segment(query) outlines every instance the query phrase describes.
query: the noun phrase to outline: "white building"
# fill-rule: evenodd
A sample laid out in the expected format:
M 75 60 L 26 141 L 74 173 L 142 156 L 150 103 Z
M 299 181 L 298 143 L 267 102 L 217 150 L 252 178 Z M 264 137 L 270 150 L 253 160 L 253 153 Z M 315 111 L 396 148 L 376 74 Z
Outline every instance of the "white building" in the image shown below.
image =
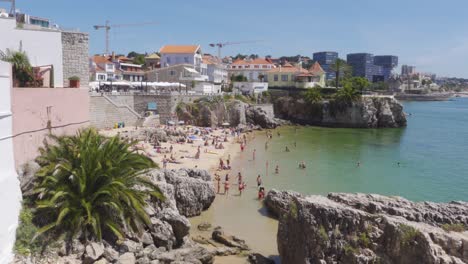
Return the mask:
M 209 81 L 215 83 L 213 84 L 223 85 L 227 84 L 229 79 L 228 77 L 227 66 L 221 62 L 218 58 L 210 55 L 204 55 L 203 58 L 203 63 L 207 65 L 208 75 Z
M 14 257 L 12 251 L 15 240 L 16 228 L 18 225 L 18 216 L 20 211 L 22 196 L 19 183 L 15 169 L 15 164 L 13 152 L 12 127 L 11 96 L 11 68 L 10 64 L 0 61 L 0 158 L 0 208 L 2 208 L 2 216 L 0 219 L 0 263 L 10 263 Z
M 207 64 L 203 63 L 202 56 L 202 51 L 200 45 L 165 45 L 160 50 L 161 58 L 160 62 L 161 64 L 161 68 L 182 64 L 189 64 L 193 66 L 202 76 L 207 76 Z
M 264 81 L 264 76 L 265 78 L 267 72 L 276 67 L 270 60 L 262 58 L 258 58 L 252 60 L 248 59 L 244 60 L 238 59 L 228 66 L 229 77 L 241 75 L 247 78 L 247 81 L 252 82 L 260 81 L 260 82 Z

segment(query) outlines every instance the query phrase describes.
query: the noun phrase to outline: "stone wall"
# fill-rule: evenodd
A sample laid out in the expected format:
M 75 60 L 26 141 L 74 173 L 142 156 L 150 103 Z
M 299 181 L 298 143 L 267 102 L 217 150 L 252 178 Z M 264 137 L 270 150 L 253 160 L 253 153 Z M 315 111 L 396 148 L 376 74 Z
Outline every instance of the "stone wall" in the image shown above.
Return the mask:
M 89 41 L 89 37 L 87 33 L 72 32 L 62 32 L 61 37 L 62 41 L 63 65 L 63 87 L 69 87 L 69 83 L 68 78 L 73 76 L 77 76 L 80 78 L 80 82 L 81 86 L 87 86 L 89 82 Z
M 129 126 L 141 125 L 143 120 L 144 114 L 147 109 L 148 103 L 152 102 L 156 102 L 157 106 L 156 114 L 158 114 L 160 119 L 160 123 L 163 124 L 175 118 L 175 112 L 177 105 L 181 102 L 189 103 L 198 98 L 203 97 L 199 95 L 172 95 L 168 94 L 152 95 L 145 94 L 145 95 L 136 94 L 120 95 L 104 95 L 106 96 L 100 95 L 91 95 L 90 110 L 90 118 L 92 126 L 99 128 L 106 128 L 113 127 L 116 122 L 124 122 Z
M 90 106 L 89 110 L 90 114 L 90 121 L 92 126 L 101 129 L 114 127 L 114 123 L 123 122 L 128 126 L 132 126 L 139 125 L 141 120 L 141 116 L 133 110 L 132 106 L 120 103 L 116 103 L 118 102 L 127 101 L 125 102 L 133 101 L 133 95 L 125 95 L 122 101 L 116 99 L 116 96 L 109 97 L 104 95 L 90 95 Z M 113 101 L 116 100 L 117 102 Z

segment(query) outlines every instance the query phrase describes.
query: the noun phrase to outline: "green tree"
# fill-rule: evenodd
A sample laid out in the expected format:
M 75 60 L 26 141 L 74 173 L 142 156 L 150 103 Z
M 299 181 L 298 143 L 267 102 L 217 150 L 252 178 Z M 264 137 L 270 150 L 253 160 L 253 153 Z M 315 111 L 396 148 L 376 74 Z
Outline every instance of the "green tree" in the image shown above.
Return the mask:
M 231 77 L 231 81 L 236 82 L 246 82 L 247 80 L 247 79 L 244 75 L 240 74 L 238 75 L 232 75 Z
M 36 206 L 37 210 L 36 217 L 42 219 L 43 223 L 38 231 L 38 235 L 46 233 L 64 234 L 68 243 L 80 233 L 85 241 L 102 239 L 103 234 L 112 234 L 119 238 L 123 237 L 125 231 L 132 232 L 140 231 L 144 226 L 150 224 L 150 219 L 144 209 L 146 205 L 145 199 L 152 197 L 163 200 L 164 198 L 159 188 L 142 174 L 158 166 L 150 159 L 132 150 L 136 142 L 128 143 L 120 140 L 118 136 L 110 138 L 106 138 L 93 129 L 79 131 L 76 136 L 64 136 L 60 137 L 52 136 L 53 144 L 46 143 L 44 147 L 40 149 L 40 155 L 37 160 L 41 167 L 37 174 L 37 185 L 35 189 L 37 196 Z
M 304 99 L 310 104 L 316 104 L 322 101 L 322 96 L 320 92 L 320 88 L 312 88 L 303 93 Z
M 138 56 L 138 55 L 142 55 L 141 54 L 134 51 L 132 51 L 128 53 L 127 57 L 130 58 L 134 58 Z
M 34 80 L 33 75 L 32 67 L 30 63 L 29 59 L 27 55 L 24 51 L 14 51 L 6 48 L 6 53 L 1 56 L 1 60 L 8 62 L 12 64 L 13 72 L 13 76 L 12 76 L 14 80 L 18 81 L 20 87 L 25 87 L 28 82 L 32 82 Z
M 350 66 L 343 60 L 338 58 L 330 67 L 334 72 L 335 74 L 335 88 L 338 89 L 339 85 L 340 78 L 345 76 L 341 76 L 341 74 L 345 75 L 349 74 L 351 70 L 351 66 Z
M 370 85 L 370 83 L 367 78 L 361 77 L 354 77 L 346 79 L 342 82 L 345 82 L 358 91 L 362 92 L 361 93 L 362 95 L 363 90 L 369 87 Z
M 358 90 L 354 86 L 353 88 L 351 81 L 347 81 L 343 83 L 343 88 L 339 89 L 337 93 L 333 96 L 336 101 L 348 104 L 352 103 L 354 101 L 358 100 L 361 96 L 361 95 Z
M 141 65 L 145 64 L 145 55 L 141 54 L 138 54 L 138 55 L 134 57 L 133 62 L 133 63 Z

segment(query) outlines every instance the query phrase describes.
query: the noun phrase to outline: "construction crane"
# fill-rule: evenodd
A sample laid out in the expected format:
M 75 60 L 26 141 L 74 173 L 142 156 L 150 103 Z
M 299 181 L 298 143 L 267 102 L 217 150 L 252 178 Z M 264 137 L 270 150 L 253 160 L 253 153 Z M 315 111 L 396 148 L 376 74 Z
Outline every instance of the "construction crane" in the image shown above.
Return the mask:
M 226 46 L 233 45 L 241 44 L 252 43 L 260 42 L 260 40 L 253 40 L 251 41 L 245 41 L 233 42 L 217 43 L 213 43 L 208 45 L 211 47 L 217 47 L 218 49 L 218 58 L 222 59 L 221 58 L 221 49 Z
M 11 4 L 10 13 L 8 14 L 10 14 L 14 17 L 16 17 L 16 4 L 15 0 L 0 0 L 0 2 L 10 2 Z
M 106 40 L 105 38 L 106 44 L 106 54 L 109 54 L 110 38 L 109 33 L 112 27 L 113 28 L 127 27 L 131 27 L 135 26 L 135 27 L 147 25 L 157 24 L 157 22 L 145 22 L 141 23 L 125 24 L 119 24 L 111 25 L 107 19 L 104 25 L 95 25 L 93 26 L 95 30 L 104 29 L 105 29 L 106 33 Z

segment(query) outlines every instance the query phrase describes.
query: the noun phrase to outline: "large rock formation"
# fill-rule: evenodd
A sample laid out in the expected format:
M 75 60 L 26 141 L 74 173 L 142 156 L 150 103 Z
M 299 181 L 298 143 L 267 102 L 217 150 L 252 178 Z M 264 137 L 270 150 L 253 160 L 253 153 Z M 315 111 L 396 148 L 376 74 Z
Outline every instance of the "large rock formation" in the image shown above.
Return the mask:
M 161 189 L 165 197 L 165 201 L 157 201 L 151 198 L 147 200 L 148 205 L 145 209 L 150 218 L 151 223 L 142 234 L 134 234 L 128 233 L 123 241 L 83 244 L 79 240 L 74 240 L 71 250 L 67 253 L 65 243 L 60 250 L 51 249 L 45 253 L 46 257 L 38 256 L 25 257 L 17 256 L 15 263 L 114 263 L 196 263 L 209 264 L 213 263 L 215 252 L 211 252 L 192 241 L 189 237 L 189 233 L 191 226 L 189 220 L 185 217 L 198 215 L 209 207 L 216 197 L 211 176 L 207 171 L 194 169 L 166 170 L 155 169 L 145 175 Z
M 220 126 L 226 122 L 233 126 L 250 124 L 259 126 L 263 128 L 276 128 L 280 123 L 280 121 L 271 116 L 260 107 L 243 102 L 242 101 L 233 99 L 225 100 L 220 97 L 217 97 L 211 100 L 202 100 L 198 102 L 189 104 L 180 104 L 177 109 L 178 118 L 186 122 L 200 126 L 209 127 Z
M 304 196 L 294 193 L 273 191 L 267 195 L 265 203 L 271 211 L 280 213 L 277 241 L 282 263 L 389 263 L 409 263 L 449 264 L 468 263 L 468 233 L 465 229 L 468 225 L 468 203 L 461 202 L 441 203 L 415 203 L 399 197 L 387 197 L 379 195 L 363 194 L 345 194 L 333 193 L 326 196 Z
M 392 97 L 364 97 L 357 101 L 348 104 L 340 103 L 333 101 L 326 101 L 316 104 L 307 103 L 303 98 L 285 97 L 280 97 L 274 101 L 275 115 L 279 118 L 288 120 L 302 124 L 337 127 L 370 128 L 377 128 L 388 127 L 390 128 L 406 126 L 406 118 L 404 114 L 402 105 L 397 100 Z

